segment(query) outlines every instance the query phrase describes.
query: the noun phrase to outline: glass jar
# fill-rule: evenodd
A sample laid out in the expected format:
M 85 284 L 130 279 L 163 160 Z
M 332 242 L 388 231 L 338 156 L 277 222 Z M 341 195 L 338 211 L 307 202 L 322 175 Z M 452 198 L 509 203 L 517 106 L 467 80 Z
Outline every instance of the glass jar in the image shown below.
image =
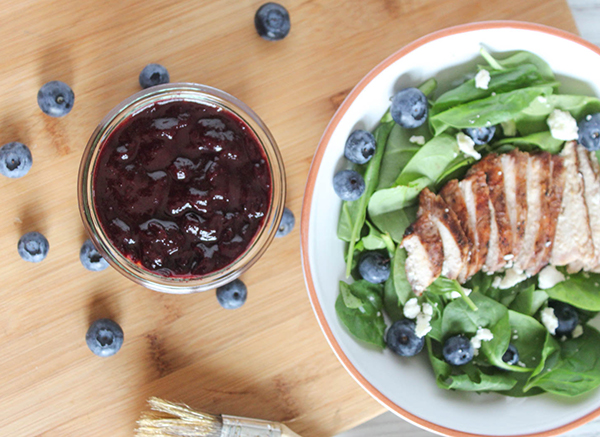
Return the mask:
M 150 88 L 137 93 L 124 101 L 108 113 L 93 133 L 84 152 L 79 170 L 78 191 L 79 208 L 85 226 L 92 240 L 99 251 L 112 267 L 131 280 L 153 290 L 169 293 L 182 294 L 209 290 L 227 283 L 238 277 L 255 263 L 265 251 L 271 242 L 279 226 L 285 203 L 286 182 L 283 161 L 275 141 L 268 129 L 256 113 L 238 99 L 220 90 L 207 86 L 189 83 L 173 83 Z M 253 132 L 263 150 L 271 176 L 271 194 L 270 205 L 262 224 L 243 253 L 230 264 L 219 270 L 200 276 L 165 276 L 151 271 L 135 263 L 115 248 L 102 226 L 96 210 L 94 195 L 94 177 L 100 151 L 112 132 L 123 123 L 128 121 L 138 113 L 158 102 L 169 102 L 172 101 L 188 101 L 222 108 L 240 118 Z

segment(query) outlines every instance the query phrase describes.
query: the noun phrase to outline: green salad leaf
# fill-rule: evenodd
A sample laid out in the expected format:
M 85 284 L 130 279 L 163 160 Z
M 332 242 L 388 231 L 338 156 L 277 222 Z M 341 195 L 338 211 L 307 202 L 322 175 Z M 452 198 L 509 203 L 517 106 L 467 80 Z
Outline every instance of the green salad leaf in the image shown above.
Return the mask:
M 544 291 L 551 299 L 558 300 L 567 303 L 583 310 L 592 311 L 600 311 L 600 274 L 582 272 L 568 275 L 568 279 L 557 284 L 553 287 Z
M 382 296 L 383 290 L 381 285 L 373 284 L 363 280 L 360 280 L 350 284 L 340 281 L 340 293 L 336 301 L 335 306 L 336 312 L 341 322 L 349 331 L 353 335 L 358 339 L 371 344 L 382 348 L 385 347 L 384 335 L 386 327 L 381 311 L 383 307 L 383 301 Z
M 418 151 L 422 146 L 410 141 L 413 136 L 422 136 L 426 142 L 430 140 L 431 136 L 427 123 L 416 129 L 404 129 L 395 123 L 389 135 L 381 165 L 377 190 L 391 187 L 395 182 L 400 172 Z
M 520 65 L 529 64 L 534 65 L 544 80 L 548 81 L 552 81 L 556 78 L 548 63 L 538 56 L 530 52 L 524 51 L 520 51 L 503 59 L 497 60 L 483 48 L 480 51 L 482 56 L 494 69 L 508 69 L 520 66 Z M 480 69 L 485 67 L 480 66 Z
M 562 149 L 564 144 L 564 140 L 559 140 L 553 137 L 549 131 L 543 131 L 534 133 L 521 137 L 513 137 L 505 138 L 494 143 L 494 148 L 505 145 L 512 145 L 516 146 L 521 150 L 530 152 L 536 149 L 536 148 L 553 154 L 559 153 Z

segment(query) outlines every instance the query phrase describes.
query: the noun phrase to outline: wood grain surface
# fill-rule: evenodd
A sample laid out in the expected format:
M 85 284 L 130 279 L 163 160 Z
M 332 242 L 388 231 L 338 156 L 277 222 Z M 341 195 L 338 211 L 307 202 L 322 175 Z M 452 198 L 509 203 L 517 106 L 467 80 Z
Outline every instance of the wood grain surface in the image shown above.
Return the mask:
M 576 30 L 564 0 L 464 0 L 282 1 L 291 13 L 292 29 L 287 39 L 274 43 L 261 40 L 254 31 L 253 16 L 261 1 L 246 1 L 6 0 L 0 9 L 0 96 L 0 143 L 19 140 L 30 146 L 35 160 L 31 172 L 21 180 L 0 179 L 0 436 L 131 436 L 138 416 L 150 394 L 187 403 L 200 410 L 280 420 L 304 436 L 328 436 L 362 422 L 384 411 L 346 373 L 330 350 L 316 323 L 305 291 L 300 264 L 298 228 L 289 236 L 275 241 L 260 262 L 243 277 L 249 288 L 249 300 L 239 311 L 221 310 L 212 292 L 186 296 L 163 295 L 132 284 L 111 269 L 98 273 L 87 272 L 79 263 L 78 251 L 85 238 L 76 200 L 77 172 L 81 153 L 96 124 L 116 104 L 138 90 L 137 76 L 145 64 L 156 61 L 168 67 L 172 80 L 197 82 L 221 88 L 249 104 L 267 123 L 281 147 L 288 174 L 288 206 L 299 216 L 302 194 L 311 159 L 326 124 L 346 94 L 373 66 L 407 43 L 434 30 L 475 20 L 518 19 Z M 107 316 L 119 322 L 125 331 L 125 346 L 116 356 L 102 360 L 86 348 L 84 337 L 91 320 Z M 48 80 L 62 80 L 72 86 L 76 96 L 74 110 L 65 118 L 53 119 L 42 114 L 36 104 L 37 89 Z M 46 234 L 51 246 L 48 258 L 38 265 L 20 260 L 15 247 L 21 234 L 35 230 Z

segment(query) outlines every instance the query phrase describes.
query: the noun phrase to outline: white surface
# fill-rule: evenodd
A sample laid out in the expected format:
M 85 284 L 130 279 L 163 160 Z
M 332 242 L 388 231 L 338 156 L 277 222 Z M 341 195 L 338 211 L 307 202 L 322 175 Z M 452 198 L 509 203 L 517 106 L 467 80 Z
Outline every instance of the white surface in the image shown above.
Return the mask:
M 425 437 L 433 435 L 429 432 L 421 429 L 399 418 L 391 413 L 385 413 L 360 426 L 339 435 L 336 437 L 390 437 L 394 436 L 415 437 Z M 582 36 L 596 45 L 600 45 L 600 27 L 597 25 L 600 21 L 600 0 L 568 0 L 576 22 Z M 565 434 L 565 436 L 574 437 L 596 437 L 600 435 L 600 420 L 596 420 L 575 430 Z

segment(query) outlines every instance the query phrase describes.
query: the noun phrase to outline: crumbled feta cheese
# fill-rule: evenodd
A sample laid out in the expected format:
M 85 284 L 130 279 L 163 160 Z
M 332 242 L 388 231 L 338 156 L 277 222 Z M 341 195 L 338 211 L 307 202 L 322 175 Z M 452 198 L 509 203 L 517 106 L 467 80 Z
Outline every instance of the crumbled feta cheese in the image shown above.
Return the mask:
M 517 284 L 527 279 L 527 275 L 522 272 L 518 272 L 514 269 L 510 269 L 506 270 L 504 277 L 499 280 L 497 279 L 500 277 L 496 277 L 491 285 L 495 288 L 503 289 L 507 289 L 512 287 Z
M 452 299 L 456 299 L 461 297 L 461 293 L 457 291 L 452 291 L 450 294 L 450 298 Z M 466 296 L 469 296 L 472 291 L 471 289 L 463 287 L 463 291 Z
M 544 104 L 547 103 L 547 98 L 543 96 L 538 96 L 537 99 L 539 102 Z
M 456 136 L 457 141 L 459 149 L 466 155 L 471 156 L 477 160 L 481 159 L 481 156 L 474 148 L 475 143 L 470 137 L 460 131 Z
M 503 130 L 504 135 L 510 137 L 516 136 L 517 132 L 517 129 L 516 124 L 514 120 L 510 120 L 508 121 L 502 122 L 500 123 Z
M 433 307 L 428 303 L 423 303 L 422 308 L 422 313 L 429 316 L 433 316 Z
M 432 316 L 423 313 L 419 313 L 416 318 L 416 323 L 415 332 L 416 336 L 420 338 L 424 337 L 427 333 L 431 331 L 432 327 L 431 327 L 430 323 Z
M 515 257 L 514 256 L 513 254 L 508 254 L 504 256 L 503 259 L 507 261 L 511 260 Z
M 502 281 L 502 277 L 500 276 L 496 276 L 493 281 L 492 283 L 492 287 L 495 288 L 499 288 L 500 285 Z
M 558 326 L 558 320 L 554 313 L 554 308 L 548 307 L 541 311 L 541 315 L 542 323 L 550 333 L 554 335 Z
M 538 278 L 538 287 L 541 289 L 548 289 L 553 287 L 557 284 L 565 280 L 565 276 L 552 265 L 548 265 L 540 271 Z
M 491 78 L 490 75 L 489 71 L 482 69 L 476 74 L 475 79 L 475 87 L 477 88 L 484 89 L 488 89 L 488 86 Z
M 405 317 L 411 319 L 415 319 L 420 312 L 421 310 L 420 306 L 418 302 L 417 298 L 412 298 L 408 300 L 404 306 L 403 311 Z
M 496 94 L 497 93 L 493 92 L 492 91 L 491 96 L 496 96 Z
M 419 145 L 423 145 L 425 144 L 425 140 L 424 136 L 418 136 L 414 135 L 409 138 L 409 142 L 414 143 Z
M 525 367 L 526 367 L 525 363 L 521 362 L 523 361 L 518 361 L 517 365 L 524 368 Z
M 583 335 L 583 329 L 582 325 L 577 325 L 574 329 L 572 333 L 572 338 L 577 338 Z
M 592 115 L 590 114 L 589 113 L 586 117 L 586 120 L 589 121 L 592 119 Z
M 556 109 L 554 109 L 547 119 L 547 123 L 550 129 L 551 135 L 557 139 L 566 141 L 578 139 L 578 127 L 576 121 L 569 112 Z
M 471 344 L 476 352 L 477 351 L 478 351 L 481 346 L 481 342 L 484 341 L 491 341 L 494 337 L 492 333 L 489 329 L 485 328 L 478 328 L 478 329 L 475 336 L 471 338 Z

